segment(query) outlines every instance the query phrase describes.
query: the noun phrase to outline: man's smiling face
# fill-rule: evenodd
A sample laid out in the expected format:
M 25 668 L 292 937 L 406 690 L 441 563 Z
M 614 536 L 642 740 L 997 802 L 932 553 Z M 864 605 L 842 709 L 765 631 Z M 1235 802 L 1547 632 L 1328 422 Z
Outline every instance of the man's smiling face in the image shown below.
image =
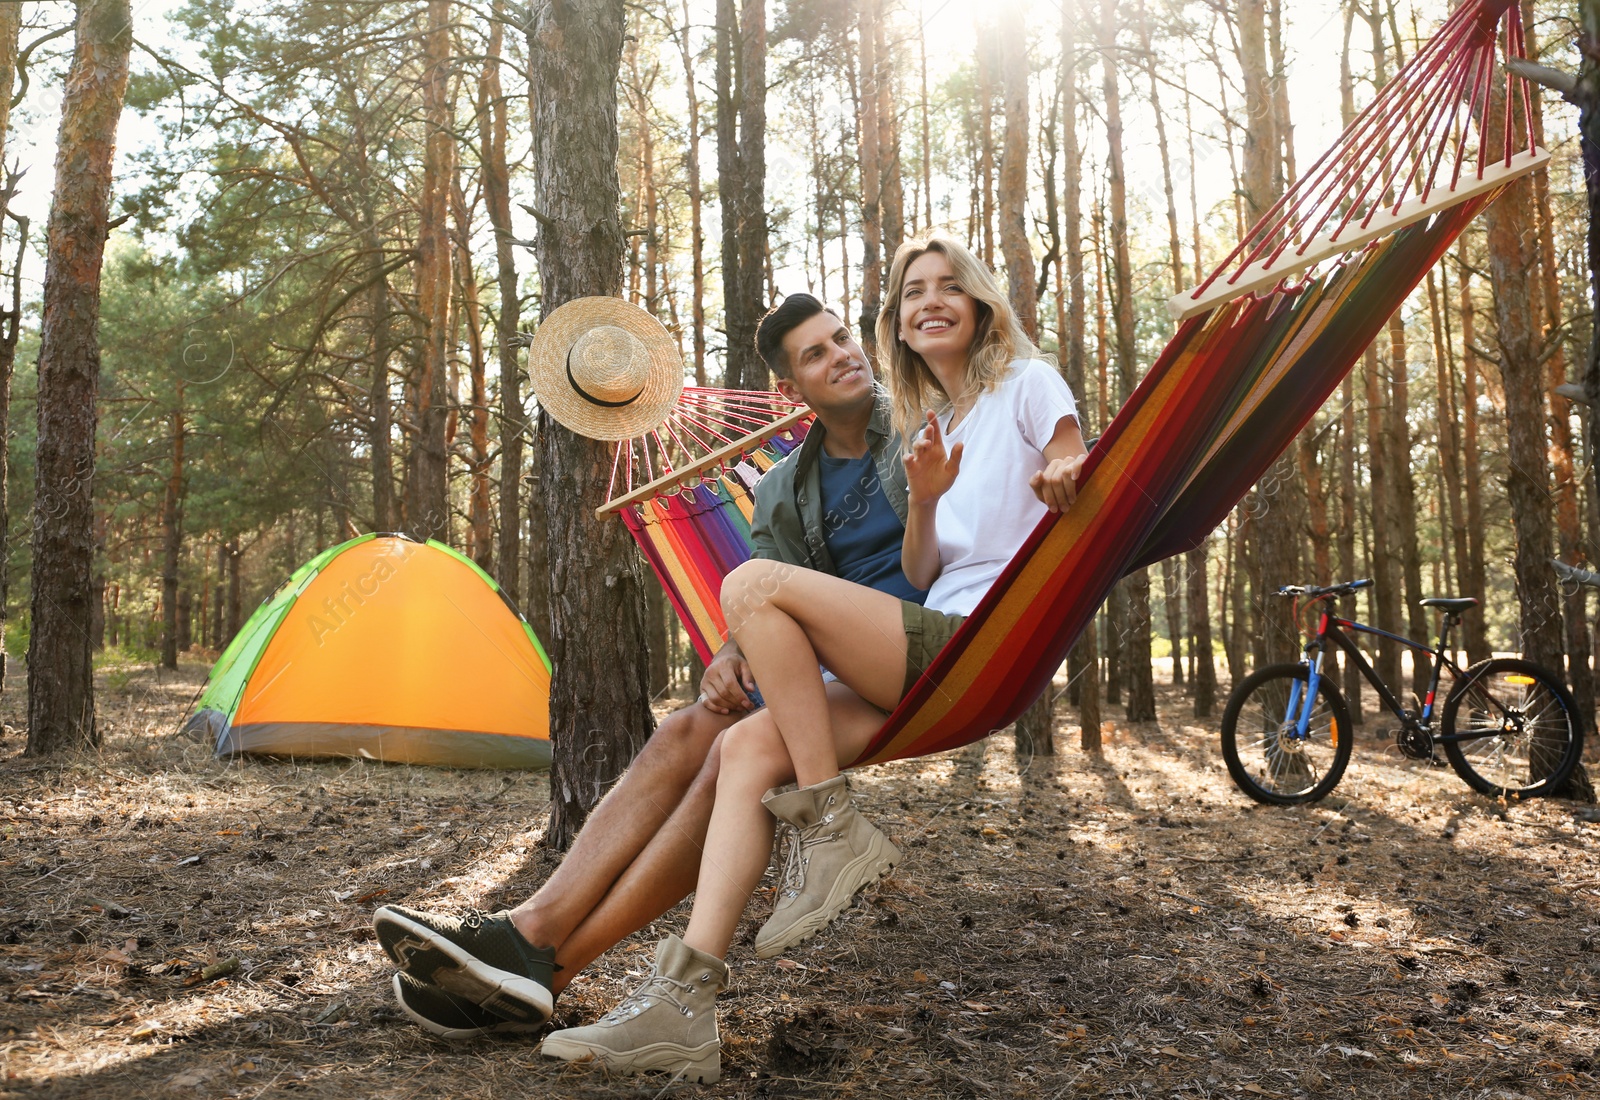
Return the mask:
M 803 402 L 817 412 L 850 410 L 871 401 L 873 376 L 867 356 L 844 323 L 831 313 L 821 312 L 801 323 L 784 336 L 782 343 L 790 373 L 790 378 L 777 380 L 776 387 L 786 398 Z

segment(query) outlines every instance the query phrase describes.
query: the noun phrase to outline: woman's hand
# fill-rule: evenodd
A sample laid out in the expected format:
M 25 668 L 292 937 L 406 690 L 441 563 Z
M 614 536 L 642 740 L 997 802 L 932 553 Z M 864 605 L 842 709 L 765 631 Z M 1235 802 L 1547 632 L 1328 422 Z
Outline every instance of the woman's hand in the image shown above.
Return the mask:
M 1048 463 L 1044 469 L 1032 475 L 1030 485 L 1038 499 L 1052 512 L 1064 511 L 1075 501 L 1077 493 L 1077 480 L 1087 455 L 1080 453 L 1071 457 L 1054 459 Z
M 926 414 L 928 426 L 918 437 L 903 459 L 907 475 L 909 501 L 913 503 L 928 504 L 935 502 L 951 487 L 958 474 L 964 445 L 958 442 L 947 453 L 935 413 L 929 410 Z

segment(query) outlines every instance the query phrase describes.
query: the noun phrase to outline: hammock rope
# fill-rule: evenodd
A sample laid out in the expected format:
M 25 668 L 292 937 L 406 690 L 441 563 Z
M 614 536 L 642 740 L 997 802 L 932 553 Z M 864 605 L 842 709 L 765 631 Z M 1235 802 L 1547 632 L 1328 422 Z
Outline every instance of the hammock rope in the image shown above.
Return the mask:
M 1088 455 L 1073 508 L 1043 519 L 974 611 L 854 763 L 872 763 L 956 748 L 1011 724 L 1044 689 L 1115 583 L 1129 572 L 1201 544 L 1279 457 L 1452 242 L 1509 181 L 1540 167 L 1550 155 L 1532 144 L 1531 101 L 1525 83 L 1508 72 L 1502 96 L 1491 95 L 1498 55 L 1522 56 L 1521 20 L 1513 0 L 1467 0 L 1199 286 L 1168 301 L 1179 329 Z M 689 389 L 674 422 L 680 427 L 704 415 L 733 430 L 733 417 L 752 429 L 743 438 L 727 440 L 721 449 L 695 458 L 669 427 L 676 452 L 656 437 L 656 459 L 630 442 L 619 446 L 616 470 L 625 470 L 626 490 L 599 511 L 621 513 L 704 659 L 726 635 L 719 602 L 721 578 L 747 556 L 754 476 L 798 445 L 809 422 L 775 395 Z M 664 476 L 635 490 L 634 472 L 649 473 L 658 464 Z

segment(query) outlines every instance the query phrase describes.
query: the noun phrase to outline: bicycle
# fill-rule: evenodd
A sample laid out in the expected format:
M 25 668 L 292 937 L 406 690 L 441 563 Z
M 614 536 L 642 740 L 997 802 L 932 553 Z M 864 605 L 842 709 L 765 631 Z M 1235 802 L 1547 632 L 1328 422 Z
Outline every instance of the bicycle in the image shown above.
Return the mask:
M 1574 701 L 1560 677 L 1522 658 L 1492 658 L 1461 669 L 1448 654 L 1449 633 L 1477 599 L 1440 597 L 1421 600 L 1421 606 L 1440 609 L 1444 618 L 1436 648 L 1339 616 L 1323 605 L 1316 631 L 1305 644 L 1302 661 L 1269 666 L 1247 676 L 1230 694 L 1222 721 L 1222 750 L 1231 778 L 1244 793 L 1262 804 L 1293 805 L 1315 802 L 1334 790 L 1343 775 L 1352 750 L 1352 725 L 1344 698 L 1322 667 L 1330 643 L 1343 650 L 1401 724 L 1395 735 L 1398 749 L 1408 758 L 1434 760 L 1437 745 L 1453 769 L 1472 788 L 1491 797 L 1518 799 L 1549 794 L 1561 786 L 1576 766 L 1582 753 L 1582 727 Z M 1389 638 L 1433 659 L 1431 678 L 1419 714 L 1406 709 L 1358 649 L 1347 630 Z M 1370 578 L 1325 587 L 1285 586 L 1277 594 L 1295 598 L 1295 620 L 1306 610 L 1372 585 Z M 1445 667 L 1456 678 L 1438 713 L 1438 732 L 1434 730 L 1436 696 Z

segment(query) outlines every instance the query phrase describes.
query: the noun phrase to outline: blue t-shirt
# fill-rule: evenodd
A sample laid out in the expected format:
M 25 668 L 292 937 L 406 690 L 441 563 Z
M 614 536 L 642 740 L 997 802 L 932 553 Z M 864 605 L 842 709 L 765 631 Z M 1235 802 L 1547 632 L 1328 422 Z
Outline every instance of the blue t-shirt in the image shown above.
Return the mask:
M 835 459 L 825 453 L 820 454 L 820 482 L 824 540 L 840 577 L 920 605 L 927 593 L 912 586 L 903 573 L 900 555 L 905 527 L 886 497 L 870 452 L 858 459 Z

